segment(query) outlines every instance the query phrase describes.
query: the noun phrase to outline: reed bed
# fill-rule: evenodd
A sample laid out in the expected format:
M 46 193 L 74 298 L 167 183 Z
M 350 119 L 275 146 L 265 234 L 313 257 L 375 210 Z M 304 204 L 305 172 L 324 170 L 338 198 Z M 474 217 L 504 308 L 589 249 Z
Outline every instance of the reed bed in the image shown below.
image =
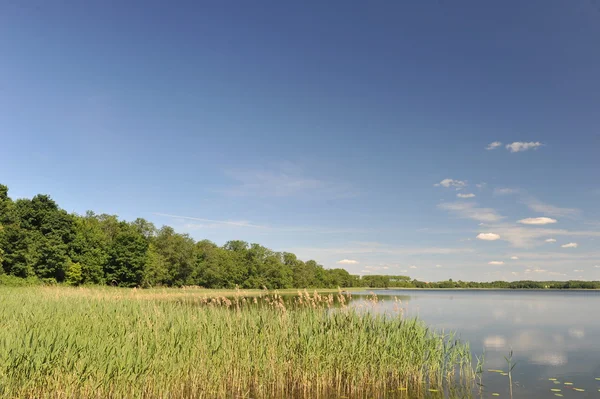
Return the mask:
M 404 320 L 401 313 L 381 314 L 346 306 L 349 298 L 341 293 L 324 295 L 299 292 L 293 299 L 285 300 L 275 292 L 247 298 L 240 293 L 231 297 L 180 297 L 170 300 L 130 290 L 112 290 L 89 288 L 0 288 L 0 397 L 29 398 L 250 398 L 417 397 L 442 397 L 455 389 L 469 391 L 474 379 L 469 347 L 450 336 L 431 331 L 419 320 Z M 375 296 L 370 302 L 371 306 L 378 306 Z

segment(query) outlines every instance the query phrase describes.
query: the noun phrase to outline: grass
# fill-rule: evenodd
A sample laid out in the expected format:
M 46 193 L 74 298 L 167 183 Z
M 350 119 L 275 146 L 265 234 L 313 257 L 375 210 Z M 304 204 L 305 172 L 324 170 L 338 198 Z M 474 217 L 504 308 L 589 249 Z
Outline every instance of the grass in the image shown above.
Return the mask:
M 292 300 L 286 303 L 278 293 L 224 296 L 189 294 L 177 296 L 176 290 L 131 290 L 104 288 L 22 287 L 18 288 L 0 288 L 0 397 L 31 398 L 262 398 L 371 397 L 443 397 L 449 390 L 471 384 L 474 376 L 468 347 L 449 336 L 432 332 L 418 320 L 403 320 L 401 313 L 383 315 L 346 307 L 346 295 L 301 292 Z M 378 306 L 374 296 L 370 304 Z

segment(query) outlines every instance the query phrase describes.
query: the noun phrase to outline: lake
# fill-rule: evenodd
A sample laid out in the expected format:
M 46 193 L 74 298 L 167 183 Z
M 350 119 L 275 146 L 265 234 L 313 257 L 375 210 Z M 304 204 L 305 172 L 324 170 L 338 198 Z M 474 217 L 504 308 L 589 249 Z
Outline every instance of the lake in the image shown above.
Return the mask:
M 483 378 L 484 392 L 483 397 L 509 397 L 508 377 L 490 370 L 507 370 L 506 358 L 513 349 L 513 362 L 517 363 L 513 371 L 513 393 L 515 398 L 533 398 L 554 397 L 555 393 L 568 397 L 599 397 L 600 391 L 600 291 L 490 290 L 389 290 L 373 290 L 383 302 L 378 305 L 378 311 L 392 312 L 394 307 L 394 296 L 401 300 L 405 317 L 418 317 L 436 330 L 455 331 L 461 339 L 470 343 L 474 358 L 485 353 L 485 362 Z M 354 306 L 358 306 L 370 291 L 352 293 Z

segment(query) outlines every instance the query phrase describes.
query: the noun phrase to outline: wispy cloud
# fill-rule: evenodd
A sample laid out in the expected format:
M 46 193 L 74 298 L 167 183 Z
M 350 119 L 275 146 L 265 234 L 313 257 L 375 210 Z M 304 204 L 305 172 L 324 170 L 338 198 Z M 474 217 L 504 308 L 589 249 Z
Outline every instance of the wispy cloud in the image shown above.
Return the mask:
M 224 173 L 237 183 L 229 187 L 218 191 L 231 196 L 276 197 L 305 196 L 323 199 L 332 199 L 352 197 L 356 195 L 356 191 L 348 184 L 328 180 L 307 175 L 302 168 L 292 163 L 286 162 L 270 168 L 260 169 L 238 169 L 228 170 Z
M 491 261 L 489 262 L 488 263 L 488 264 L 493 265 L 502 265 L 505 263 L 502 261 Z
M 514 142 L 505 146 L 512 153 L 526 151 L 532 149 L 536 149 L 542 146 L 543 144 L 539 142 Z
M 499 234 L 491 233 L 479 233 L 476 238 L 480 240 L 491 241 L 499 240 L 501 238 Z
M 467 182 L 465 181 L 451 179 L 447 178 L 438 183 L 434 184 L 434 186 L 438 187 L 440 186 L 448 188 L 450 187 L 454 187 L 457 189 L 461 189 L 467 186 Z
M 493 208 L 479 208 L 476 203 L 455 202 L 453 203 L 442 203 L 438 205 L 438 208 L 453 213 L 459 217 L 476 220 L 482 222 L 487 222 L 487 223 L 500 221 L 504 217 L 497 213 Z
M 356 260 L 347 259 L 343 259 L 336 262 L 339 264 L 352 265 L 360 263 Z
M 488 150 L 493 150 L 502 146 L 502 143 L 500 141 L 496 141 L 489 144 L 488 145 L 485 149 Z
M 509 195 L 516 194 L 520 191 L 518 189 L 510 188 L 495 188 L 494 190 L 494 194 L 497 195 Z
M 576 216 L 580 214 L 580 210 L 573 208 L 563 208 L 548 204 L 541 201 L 531 196 L 527 196 L 521 201 L 533 211 L 551 216 L 558 217 L 572 217 Z
M 373 232 L 368 229 L 342 228 L 337 228 L 293 226 L 274 226 L 254 223 L 246 221 L 220 220 L 170 214 L 164 213 L 154 212 L 153 215 L 170 218 L 181 221 L 193 221 L 202 223 L 187 223 L 182 226 L 185 228 L 191 230 L 225 227 L 245 228 L 256 229 L 273 232 L 286 232 L 326 234 L 363 233 Z
M 557 240 L 553 238 L 549 238 L 545 240 L 545 242 L 550 243 L 555 243 Z
M 466 199 L 470 198 L 474 198 L 476 195 L 472 193 L 458 193 L 457 196 L 459 198 Z
M 225 225 L 230 226 L 243 227 L 263 229 L 271 229 L 272 227 L 267 226 L 263 225 L 253 224 L 246 221 L 217 220 L 211 219 L 192 217 L 188 216 L 184 216 L 162 213 L 155 212 L 154 215 L 159 216 L 177 219 L 184 220 L 193 220 L 208 223 L 211 225 L 204 225 L 207 226 L 213 227 Z
M 362 262 L 372 262 L 376 260 L 381 260 L 385 266 L 393 266 L 392 262 L 404 258 L 408 262 L 411 257 L 418 256 L 456 256 L 475 252 L 473 248 L 463 247 L 452 248 L 444 247 L 414 247 L 390 245 L 375 243 L 362 243 L 350 242 L 347 246 L 327 247 L 298 247 L 286 248 L 287 251 L 297 254 L 301 259 L 314 259 L 320 262 L 333 264 L 340 259 L 355 259 L 359 255 Z
M 519 220 L 518 223 L 532 225 L 543 225 L 557 223 L 557 220 L 555 219 L 550 218 L 546 217 L 537 217 L 535 218 L 528 218 Z
M 513 260 L 519 260 L 519 257 L 517 256 L 511 256 L 510 259 Z
M 548 270 L 539 268 L 534 268 L 536 269 L 527 269 L 526 268 L 525 273 L 532 273 L 530 272 L 539 273 L 544 273 L 548 272 Z
M 574 242 L 569 242 L 571 243 L 568 243 L 560 246 L 563 248 L 577 248 L 578 246 L 578 244 Z

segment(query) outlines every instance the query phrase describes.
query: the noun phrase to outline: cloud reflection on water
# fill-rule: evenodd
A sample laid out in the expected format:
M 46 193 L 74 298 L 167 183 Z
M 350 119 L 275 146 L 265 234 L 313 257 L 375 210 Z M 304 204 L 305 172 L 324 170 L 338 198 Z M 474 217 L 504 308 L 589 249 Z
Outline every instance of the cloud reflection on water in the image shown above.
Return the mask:
M 505 358 L 512 348 L 517 368 L 518 378 L 527 384 L 526 392 L 534 396 L 540 394 L 537 387 L 550 377 L 561 376 L 569 377 L 578 375 L 593 384 L 600 368 L 600 345 L 594 337 L 600 336 L 600 318 L 594 317 L 600 305 L 600 292 L 562 291 L 477 291 L 463 290 L 445 291 L 407 290 L 397 291 L 389 290 L 384 293 L 401 293 L 409 298 L 403 297 L 404 316 L 409 317 L 417 316 L 436 329 L 456 331 L 461 339 L 469 341 L 474 354 L 478 356 L 485 352 L 485 368 L 507 369 Z M 489 376 L 489 385 L 505 383 L 496 376 Z M 392 305 L 384 303 L 382 308 Z

